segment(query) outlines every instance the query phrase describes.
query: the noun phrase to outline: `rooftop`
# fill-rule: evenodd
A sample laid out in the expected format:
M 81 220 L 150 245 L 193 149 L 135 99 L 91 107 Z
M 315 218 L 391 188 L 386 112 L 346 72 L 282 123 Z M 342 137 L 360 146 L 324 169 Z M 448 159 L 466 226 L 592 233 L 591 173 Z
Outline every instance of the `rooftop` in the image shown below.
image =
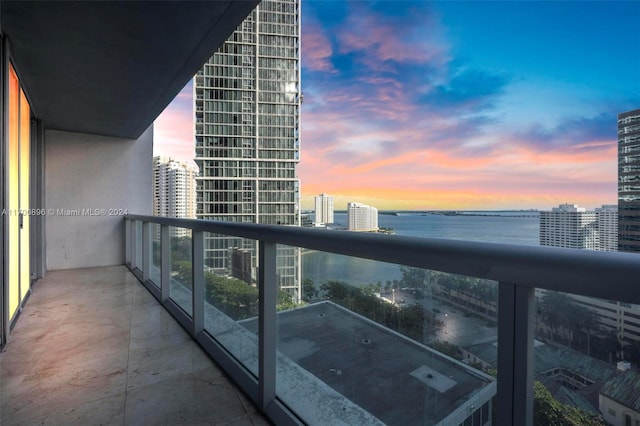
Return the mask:
M 620 403 L 621 404 L 632 409 L 637 412 L 640 412 L 640 374 L 633 371 L 626 371 L 608 381 L 600 391 L 601 394 Z
M 447 418 L 451 413 L 474 397 L 489 399 L 496 392 L 492 386 L 493 378 L 333 303 L 326 301 L 296 309 L 278 313 L 278 351 L 295 362 L 331 387 L 387 424 L 435 424 Z M 242 322 L 246 329 L 256 332 L 258 324 L 256 318 Z
M 597 359 L 588 356 L 569 348 L 550 345 L 536 341 L 534 347 L 534 369 L 536 379 L 542 381 L 557 399 L 579 408 L 597 411 L 598 403 L 598 392 L 604 383 L 617 375 L 617 369 L 613 366 Z M 494 342 L 484 342 L 463 349 L 496 369 L 497 366 L 498 345 Z M 589 383 L 577 389 L 573 389 L 556 381 L 557 386 L 552 383 L 557 369 L 563 369 L 569 372 L 577 374 L 587 379 Z

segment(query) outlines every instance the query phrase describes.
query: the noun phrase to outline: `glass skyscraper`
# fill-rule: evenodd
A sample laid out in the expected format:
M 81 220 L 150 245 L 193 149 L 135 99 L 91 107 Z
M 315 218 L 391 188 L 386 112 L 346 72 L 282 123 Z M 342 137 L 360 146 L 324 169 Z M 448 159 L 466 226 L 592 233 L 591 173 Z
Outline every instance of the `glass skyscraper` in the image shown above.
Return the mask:
M 618 247 L 619 251 L 636 252 L 640 251 L 640 109 L 618 114 Z
M 201 219 L 295 226 L 300 226 L 299 185 L 296 169 L 299 158 L 299 130 L 301 97 L 300 82 L 300 0 L 264 0 L 244 21 L 196 75 L 194 85 L 196 157 L 195 161 L 201 170 L 197 182 L 197 217 Z M 255 279 L 257 264 L 257 247 L 254 241 L 220 236 L 211 236 L 205 240 L 205 266 L 226 274 L 237 268 L 232 263 L 239 253 L 251 253 L 250 275 Z M 281 289 L 289 292 L 298 302 L 300 298 L 300 256 L 298 248 L 278 247 L 278 274 Z

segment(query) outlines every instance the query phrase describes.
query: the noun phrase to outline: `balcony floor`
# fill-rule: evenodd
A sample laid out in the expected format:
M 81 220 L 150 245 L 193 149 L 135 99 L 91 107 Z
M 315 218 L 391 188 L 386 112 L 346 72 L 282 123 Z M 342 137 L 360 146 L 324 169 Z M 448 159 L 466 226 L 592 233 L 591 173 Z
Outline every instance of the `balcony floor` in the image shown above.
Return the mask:
M 115 266 L 50 272 L 38 282 L 0 358 L 0 424 L 103 425 L 183 424 L 232 425 L 270 425 L 269 421 L 260 415 L 256 408 L 124 266 Z

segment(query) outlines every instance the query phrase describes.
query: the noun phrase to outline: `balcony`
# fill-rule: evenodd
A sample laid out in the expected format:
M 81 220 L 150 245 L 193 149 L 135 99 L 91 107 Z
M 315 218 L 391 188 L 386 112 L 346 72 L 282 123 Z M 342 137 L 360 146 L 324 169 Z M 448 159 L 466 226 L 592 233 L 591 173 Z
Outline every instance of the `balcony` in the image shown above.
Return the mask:
M 0 317 L 2 424 L 51 422 L 58 424 L 137 424 L 142 421 L 176 423 L 211 422 L 264 423 L 256 410 L 277 424 L 470 424 L 527 425 L 533 422 L 534 378 L 562 388 L 567 397 L 592 408 L 595 383 L 615 402 L 602 411 L 609 421 L 640 421 L 623 403 L 634 394 L 633 370 L 619 373 L 608 364 L 568 362 L 583 359 L 569 349 L 556 352 L 534 340 L 535 290 L 549 290 L 615 301 L 621 305 L 640 303 L 640 262 L 632 255 L 342 233 L 294 228 L 151 218 L 151 167 L 154 119 L 258 2 L 229 0 L 214 2 L 0 2 L 2 103 L 2 209 L 15 213 L 3 216 Z M 325 290 L 350 296 L 287 309 L 276 284 L 279 245 L 337 254 L 363 260 L 358 274 L 375 272 L 369 261 L 408 266 L 428 272 L 415 322 L 398 306 L 410 297 L 403 293 L 380 294 L 379 311 L 364 314 L 357 297 L 340 287 Z M 212 271 L 204 262 L 205 241 L 214 234 L 246 241 L 239 248 L 260 247 L 257 282 L 243 284 Z M 492 280 L 496 296 L 477 304 L 496 326 L 473 326 L 465 310 L 475 296 L 458 280 L 449 286 L 439 273 L 463 275 L 478 280 Z M 461 362 L 433 343 L 435 338 L 447 341 L 473 340 Z M 170 242 L 178 236 L 189 242 L 177 258 Z M 476 288 L 487 288 L 488 283 L 477 281 Z M 40 212 L 27 217 L 17 211 Z M 567 334 L 552 328 L 550 334 Z
M 3 425 L 28 424 L 86 425 L 109 424 L 243 424 L 266 425 L 270 423 L 257 413 L 257 409 L 165 310 L 123 265 L 49 272 L 37 285 L 13 332 L 11 341 L 0 355 L 0 421 Z
M 534 379 L 564 393 L 578 405 L 590 409 L 597 418 L 599 390 L 611 385 L 619 395 L 631 390 L 615 367 L 553 343 L 536 340 L 535 291 L 549 290 L 628 303 L 640 302 L 640 289 L 633 284 L 640 271 L 636 255 L 620 253 L 598 253 L 578 250 L 427 239 L 274 226 L 175 219 L 132 215 L 126 217 L 127 265 L 164 307 L 223 368 L 275 424 L 329 424 L 479 424 L 520 425 L 533 424 Z M 435 286 L 424 286 L 431 291 L 416 304 L 422 323 L 396 321 L 360 313 L 357 302 L 320 301 L 301 307 L 281 307 L 276 274 L 277 254 L 280 246 L 296 247 L 426 270 L 496 281 L 497 296 L 494 302 L 479 304 L 488 318 L 497 310 L 496 333 L 481 337 L 487 342 L 467 346 L 462 362 L 433 343 L 437 334 L 453 339 L 487 331 L 466 321 L 466 305 L 471 303 L 470 293 L 459 288 L 446 294 L 444 279 Z M 204 265 L 205 240 L 222 235 L 248 240 L 259 246 L 259 266 L 255 294 L 250 291 L 252 285 L 223 276 Z M 178 259 L 172 240 L 174 228 L 188 231 L 187 261 Z M 222 283 L 232 281 L 254 295 L 231 293 Z M 633 411 L 617 411 L 635 421 Z M 407 289 L 398 290 L 398 297 L 409 297 Z M 327 289 L 328 294 L 344 292 L 344 288 Z M 450 318 L 440 315 L 443 308 L 451 312 Z M 497 370 L 497 379 L 483 371 Z M 615 379 L 627 385 L 615 386 Z

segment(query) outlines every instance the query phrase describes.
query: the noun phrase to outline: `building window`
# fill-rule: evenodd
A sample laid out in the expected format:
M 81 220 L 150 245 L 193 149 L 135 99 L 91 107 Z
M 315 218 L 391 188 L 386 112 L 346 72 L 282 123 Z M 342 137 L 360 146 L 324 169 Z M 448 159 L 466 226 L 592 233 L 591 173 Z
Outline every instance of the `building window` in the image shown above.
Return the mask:
M 616 412 L 613 408 L 609 408 L 608 411 L 609 415 L 614 416 L 612 417 L 616 417 Z

